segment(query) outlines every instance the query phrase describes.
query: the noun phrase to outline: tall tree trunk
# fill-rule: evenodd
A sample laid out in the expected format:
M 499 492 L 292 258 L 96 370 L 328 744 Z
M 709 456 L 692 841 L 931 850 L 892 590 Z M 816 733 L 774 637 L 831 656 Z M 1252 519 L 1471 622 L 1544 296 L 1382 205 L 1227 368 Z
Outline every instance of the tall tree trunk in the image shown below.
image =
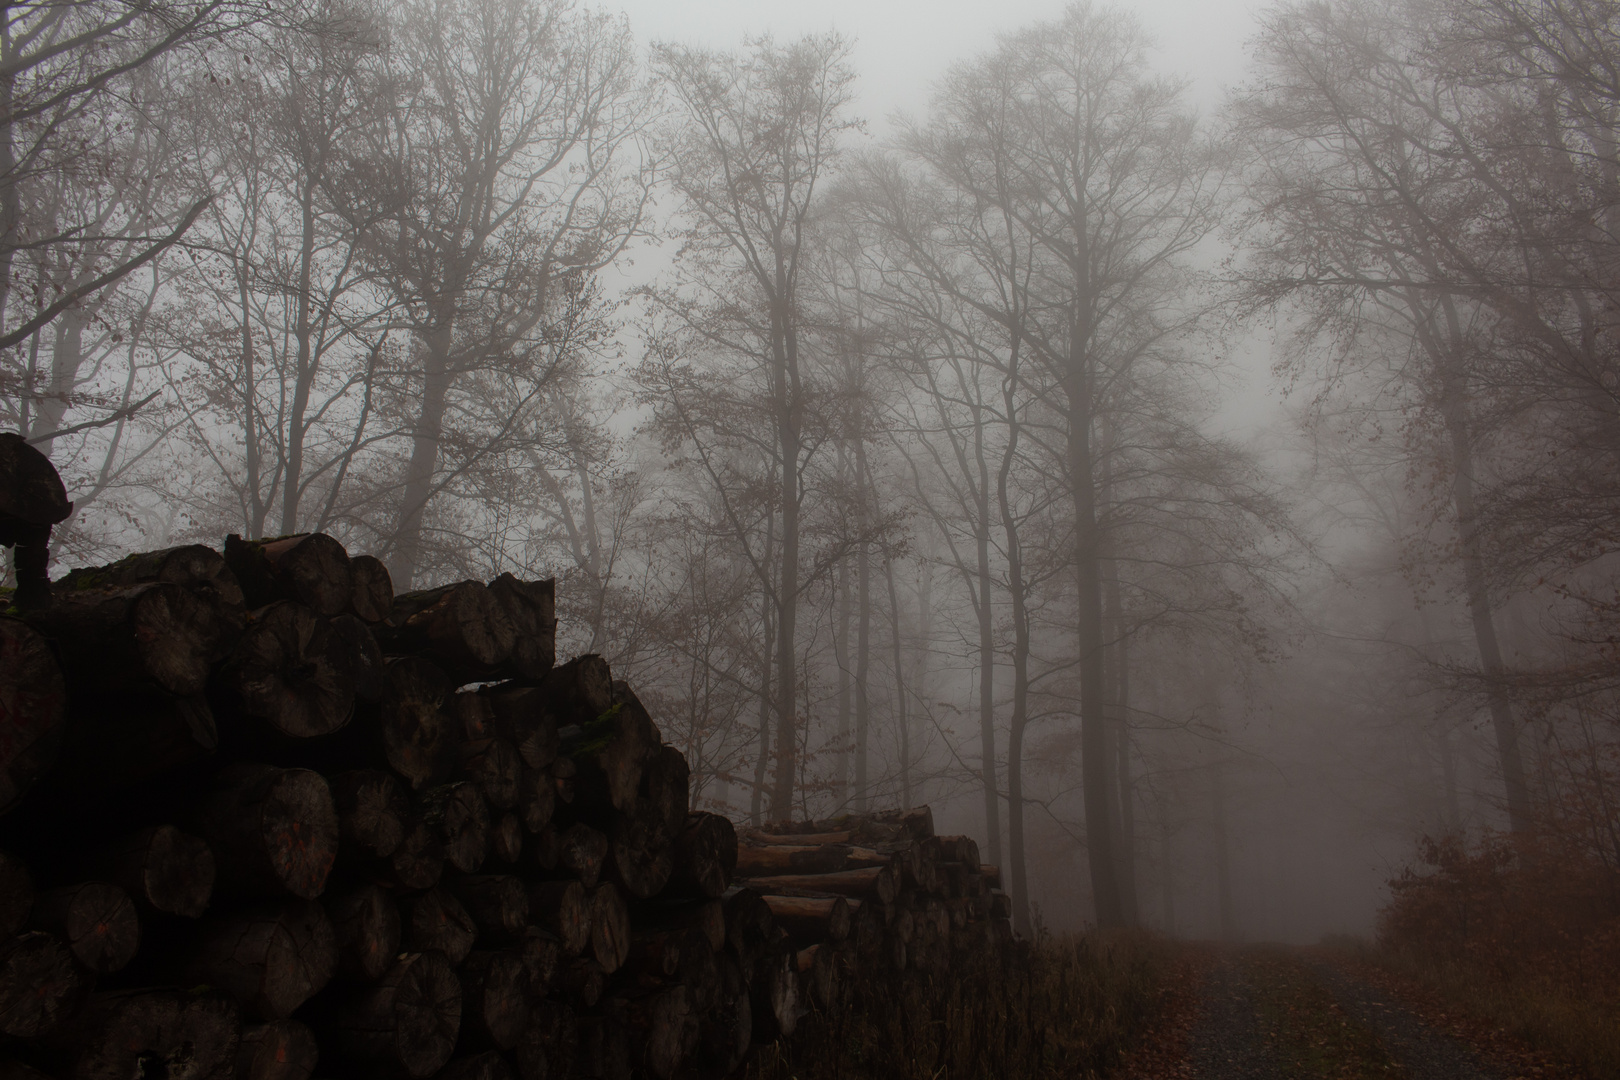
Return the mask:
M 296 343 L 293 394 L 286 429 L 287 447 L 280 529 L 283 536 L 296 532 L 303 486 L 303 464 L 308 406 L 315 374 L 311 302 L 315 240 L 315 180 L 306 177 L 300 203 L 302 232 L 299 255 L 297 294 L 295 298 L 294 333 Z
M 910 737 L 906 699 L 907 691 L 903 658 L 903 614 L 899 604 L 892 559 L 886 555 L 883 563 L 892 618 L 892 642 L 895 707 L 895 718 L 899 743 L 901 793 L 902 809 L 910 809 L 912 804 L 911 780 Z
M 1160 832 L 1160 876 L 1161 904 L 1163 911 L 1163 933 L 1168 937 L 1174 937 L 1176 932 L 1176 921 L 1174 899 L 1174 890 L 1172 836 L 1166 805 Z
M 263 489 L 262 430 L 256 405 L 256 376 L 255 355 L 250 316 L 250 302 L 247 267 L 239 259 L 236 268 L 241 316 L 240 332 L 242 384 L 242 412 L 246 476 L 245 480 L 247 501 L 247 530 L 250 538 L 264 537 L 269 505 Z
M 857 633 L 854 688 L 855 700 L 855 794 L 857 812 L 866 813 L 869 797 L 869 758 L 870 712 L 869 689 L 871 623 L 870 557 L 866 535 L 871 520 L 868 511 L 871 505 L 864 440 L 859 433 L 854 441 L 861 543 L 857 546 Z
M 1534 823 L 1519 741 L 1518 725 L 1505 687 L 1505 668 L 1492 612 L 1477 505 L 1475 500 L 1471 426 L 1462 378 L 1454 369 L 1444 372 L 1442 411 L 1453 454 L 1453 496 L 1466 596 L 1481 666 L 1505 790 L 1510 829 L 1518 834 L 1529 831 Z
M 775 608 L 768 590 L 764 590 L 762 597 L 762 626 L 764 637 L 761 659 L 761 686 L 759 698 L 759 745 L 754 772 L 754 782 L 750 802 L 750 822 L 757 826 L 762 824 L 762 810 L 770 759 L 771 725 L 773 714 L 772 676 L 775 642 Z M 768 518 L 764 561 L 768 566 L 774 547 L 775 516 Z
M 840 560 L 837 581 L 837 631 L 834 639 L 837 673 L 837 747 L 835 757 L 835 778 L 834 795 L 838 807 L 841 811 L 848 803 L 850 791 L 849 776 L 852 709 L 852 679 L 849 635 L 853 616 L 852 583 L 848 556 Z
M 976 424 L 975 439 L 980 476 L 978 511 L 976 525 L 977 615 L 979 639 L 979 710 L 981 745 L 981 782 L 983 789 L 986 828 L 991 863 L 1002 865 L 1002 851 L 995 726 L 994 686 L 995 650 L 990 560 L 989 556 L 990 534 L 989 478 L 986 471 L 983 450 L 983 423 Z
M 1028 892 L 1024 824 L 1024 803 L 1022 785 L 1022 749 L 1027 717 L 1029 677 L 1028 668 L 1030 638 L 1018 519 L 1014 511 L 1009 482 L 1018 447 L 1020 428 L 1016 403 L 1019 351 L 1016 340 L 1009 354 L 1008 375 L 1003 384 L 1003 401 L 1008 429 L 1007 442 L 997 474 L 997 500 L 1003 533 L 1007 567 L 1007 581 L 1014 634 L 1012 654 L 1013 688 L 1007 751 L 1008 817 L 1008 850 L 1014 927 L 1027 937 L 1032 931 Z
M 1113 838 L 1116 872 L 1118 879 L 1122 915 L 1125 925 L 1138 925 L 1138 909 L 1135 869 L 1134 811 L 1130 754 L 1128 655 L 1121 589 L 1110 536 L 1104 566 L 1105 615 L 1109 642 L 1106 648 L 1109 713 L 1108 734 L 1113 763 L 1111 789 L 1118 814 L 1117 825 Z
M 1079 653 L 1082 772 L 1088 862 L 1098 925 L 1107 928 L 1124 924 L 1112 844 L 1114 827 L 1109 798 L 1109 775 L 1115 767 L 1108 753 L 1101 582 L 1101 555 L 1092 445 L 1091 387 L 1078 378 L 1068 391 L 1067 457 L 1075 511 L 1075 563 L 1077 586 L 1077 644 Z
M 791 818 L 796 767 L 797 731 L 796 621 L 799 589 L 798 571 L 800 495 L 798 481 L 801 451 L 802 395 L 797 364 L 797 343 L 789 312 L 782 297 L 778 296 L 772 310 L 773 358 L 777 366 L 777 422 L 781 460 L 780 494 L 782 523 L 781 554 L 777 600 L 777 698 L 776 767 L 769 810 L 774 821 Z M 779 255 L 776 278 L 779 290 L 786 281 L 786 269 Z
M 1211 826 L 1213 833 L 1213 853 L 1216 865 L 1218 914 L 1222 941 L 1234 942 L 1239 939 L 1231 887 L 1223 768 L 1220 759 L 1211 762 L 1210 777 L 1212 807 Z
M 450 361 L 454 325 L 452 317 L 445 313 L 423 338 L 424 362 L 422 403 L 412 435 L 412 451 L 407 467 L 390 571 L 397 591 L 407 591 L 415 586 L 422 559 L 422 537 L 426 508 L 431 496 L 441 446 L 451 380 Z

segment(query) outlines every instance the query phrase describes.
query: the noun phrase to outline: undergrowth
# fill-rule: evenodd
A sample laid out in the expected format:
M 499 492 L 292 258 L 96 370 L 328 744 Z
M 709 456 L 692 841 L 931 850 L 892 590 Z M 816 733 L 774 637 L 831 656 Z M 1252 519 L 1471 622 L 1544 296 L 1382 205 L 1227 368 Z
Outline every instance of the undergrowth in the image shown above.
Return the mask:
M 1380 918 L 1377 958 L 1391 969 L 1423 983 L 1463 1009 L 1511 1031 L 1532 1046 L 1581 1067 L 1595 1076 L 1620 1076 L 1620 918 L 1620 874 L 1587 851 L 1542 834 L 1532 842 L 1492 836 L 1471 844 L 1454 837 L 1422 842 L 1419 863 L 1391 882 L 1392 898 Z
M 792 1039 L 763 1048 L 747 1069 L 748 1080 L 1071 1080 L 1102 1076 L 1146 1031 L 1159 1005 L 1167 955 L 1160 943 L 1143 933 L 1048 937 L 1014 946 L 1004 963 L 979 965 L 938 977 L 911 972 L 901 980 L 861 980 L 847 989 L 849 1004 L 833 1013 L 815 1010 L 801 1020 Z

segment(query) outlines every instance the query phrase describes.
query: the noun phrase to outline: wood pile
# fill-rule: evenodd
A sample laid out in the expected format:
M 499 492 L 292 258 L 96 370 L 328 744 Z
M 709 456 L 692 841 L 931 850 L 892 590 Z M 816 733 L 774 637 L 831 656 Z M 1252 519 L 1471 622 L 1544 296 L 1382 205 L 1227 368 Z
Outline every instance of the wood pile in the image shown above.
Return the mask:
M 689 811 L 689 768 L 632 691 L 592 654 L 554 664 L 554 584 L 502 577 L 395 596 L 382 563 L 314 534 L 144 553 L 51 582 L 49 601 L 0 622 L 0 1075 L 10 1080 L 308 1080 L 311 1075 L 464 1080 L 724 1076 L 738 1070 L 752 1045 L 790 1035 L 806 1010 L 847 1008 L 850 982 L 950 971 L 960 961 L 996 956 L 1011 938 L 1006 900 L 970 838 L 935 836 L 927 808 L 738 832 L 723 816 Z

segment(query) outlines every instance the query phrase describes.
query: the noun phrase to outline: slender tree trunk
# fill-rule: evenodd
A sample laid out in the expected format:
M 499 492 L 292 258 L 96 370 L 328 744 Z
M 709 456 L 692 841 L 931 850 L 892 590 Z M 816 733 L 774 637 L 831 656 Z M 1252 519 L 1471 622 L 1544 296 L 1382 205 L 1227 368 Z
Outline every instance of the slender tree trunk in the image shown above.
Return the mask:
M 868 755 L 870 727 L 870 711 L 869 690 L 871 619 L 870 559 L 866 535 L 870 520 L 870 494 L 867 488 L 867 475 L 864 439 L 857 434 L 854 445 L 858 491 L 859 521 L 861 540 L 857 549 L 857 631 L 854 690 L 855 701 L 855 795 L 857 812 L 864 813 L 868 809 L 869 791 Z
M 1447 371 L 1443 388 L 1442 411 L 1453 451 L 1453 495 L 1468 608 L 1479 655 L 1505 789 L 1510 828 L 1517 833 L 1529 832 L 1534 823 L 1519 741 L 1519 728 L 1505 687 L 1505 668 L 1492 612 L 1474 486 L 1471 426 L 1461 376 Z
M 1103 663 L 1103 632 L 1099 530 L 1091 437 L 1090 387 L 1083 384 L 1069 388 L 1067 451 L 1075 512 L 1075 558 L 1077 589 L 1077 643 L 1079 652 L 1082 772 L 1088 861 L 1098 925 L 1107 928 L 1124 924 L 1111 840 L 1114 828 L 1109 798 L 1109 775 L 1115 766 L 1108 754 Z
M 1108 735 L 1114 768 L 1110 786 L 1113 795 L 1112 804 L 1118 809 L 1117 828 L 1113 837 L 1116 873 L 1118 877 L 1122 916 L 1126 925 L 1135 926 L 1138 922 L 1138 907 L 1135 877 L 1134 814 L 1130 753 L 1128 660 L 1122 599 L 1117 566 L 1110 541 L 1104 567 L 1105 618 L 1110 642 L 1106 648 L 1109 709 Z
M 853 612 L 850 557 L 840 559 L 836 582 L 837 598 L 837 629 L 834 640 L 837 675 L 837 747 L 835 757 L 835 799 L 840 810 L 847 806 L 849 798 L 849 776 L 852 709 L 852 679 L 849 637 Z M 849 472 L 845 449 L 840 445 L 838 466 L 840 475 L 846 480 L 845 491 Z
M 423 393 L 418 419 L 412 434 L 412 452 L 408 463 L 390 570 L 397 591 L 406 591 L 415 586 L 422 559 L 422 537 L 427 504 L 430 499 L 441 446 L 451 380 L 450 353 L 453 340 L 453 318 L 445 313 L 422 339 L 424 356 Z
M 899 744 L 901 793 L 902 809 L 911 809 L 911 781 L 910 736 L 906 701 L 907 689 L 903 663 L 903 614 L 899 604 L 892 559 L 885 556 L 884 569 L 892 619 L 892 642 L 895 706 L 895 718 Z
M 1161 904 L 1163 911 L 1163 933 L 1168 937 L 1174 937 L 1176 932 L 1176 920 L 1174 898 L 1174 892 L 1172 836 L 1168 818 L 1168 809 L 1166 806 L 1164 819 L 1161 824 L 1160 837 L 1160 855 L 1161 865 L 1160 876 Z
M 792 814 L 797 742 L 796 618 L 798 601 L 799 509 L 798 473 L 801 453 L 801 404 L 796 342 L 791 323 L 792 316 L 779 296 L 773 307 L 773 352 L 777 370 L 777 421 L 781 459 L 780 495 L 782 523 L 782 542 L 777 599 L 777 697 L 776 768 L 770 803 L 772 820 L 788 820 Z M 786 282 L 786 270 L 779 256 L 776 277 L 778 284 Z
M 280 528 L 283 535 L 296 533 L 303 485 L 303 463 L 307 412 L 314 376 L 313 324 L 310 311 L 315 241 L 315 181 L 306 178 L 300 206 L 302 231 L 299 258 L 297 294 L 295 298 L 294 331 L 296 344 L 293 393 L 286 429 L 287 449 Z
M 1231 887 L 1223 769 L 1218 758 L 1210 765 L 1210 776 L 1212 807 L 1211 826 L 1213 833 L 1213 851 L 1216 867 L 1218 912 L 1222 941 L 1233 942 L 1239 940 Z
M 750 822 L 756 826 L 762 824 L 762 810 L 770 759 L 771 723 L 773 715 L 772 676 L 775 642 L 775 607 L 767 590 L 762 597 L 762 625 L 764 637 L 761 660 L 761 686 L 759 698 L 758 741 L 759 745 L 754 772 L 754 782 L 750 802 Z M 774 548 L 775 515 L 768 519 L 764 562 L 768 565 Z
M 256 373 L 254 344 L 252 336 L 247 268 L 238 261 L 237 268 L 239 300 L 241 307 L 241 330 L 242 411 L 248 520 L 247 529 L 250 537 L 264 537 L 268 507 L 263 489 L 261 429 L 256 404 Z
M 1022 749 L 1027 719 L 1029 677 L 1028 666 L 1030 639 L 1019 525 L 1013 506 L 1009 483 L 1021 431 L 1017 408 L 1019 350 L 1016 341 L 1009 352 L 1008 374 L 1003 383 L 1003 401 L 1009 434 L 997 475 L 997 501 L 1003 532 L 1007 566 L 1007 581 L 1014 635 L 1012 652 L 1013 688 L 1007 751 L 1008 817 L 1008 849 L 1014 927 L 1027 937 L 1032 929 L 1027 877 L 1022 780 Z
M 986 826 L 991 863 L 999 866 L 1002 862 L 1002 852 L 995 726 L 994 685 L 995 653 L 991 576 L 989 552 L 990 532 L 989 482 L 982 448 L 983 424 L 976 426 L 975 438 L 980 475 L 976 538 L 979 651 L 979 711 L 981 743 L 981 781 L 983 789 Z
M 83 334 L 86 316 L 80 308 L 71 308 L 63 313 L 50 329 L 54 337 L 49 378 L 43 395 L 37 395 L 37 408 L 28 429 L 30 439 L 39 439 L 35 446 L 48 457 L 52 454 L 55 439 L 41 439 L 43 435 L 60 430 L 78 380 L 79 371 L 83 360 Z

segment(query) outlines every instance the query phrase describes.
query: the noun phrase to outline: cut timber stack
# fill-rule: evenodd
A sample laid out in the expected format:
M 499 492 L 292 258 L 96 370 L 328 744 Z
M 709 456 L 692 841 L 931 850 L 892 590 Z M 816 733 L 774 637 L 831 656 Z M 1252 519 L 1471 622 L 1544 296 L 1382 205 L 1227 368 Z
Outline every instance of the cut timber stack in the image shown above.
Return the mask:
M 737 832 L 723 816 L 689 811 L 689 767 L 632 691 L 591 654 L 555 665 L 553 585 L 509 576 L 395 596 L 382 564 L 316 534 L 148 552 L 52 582 L 48 600 L 0 621 L 0 1078 L 168 1077 L 172 1080 L 308 1080 L 312 1075 L 455 1080 L 724 1076 L 738 1070 L 753 1045 L 791 1035 L 805 1010 L 851 1008 L 850 983 L 953 970 L 999 954 L 1011 936 L 992 868 L 981 868 L 971 839 L 935 836 L 927 809 Z

